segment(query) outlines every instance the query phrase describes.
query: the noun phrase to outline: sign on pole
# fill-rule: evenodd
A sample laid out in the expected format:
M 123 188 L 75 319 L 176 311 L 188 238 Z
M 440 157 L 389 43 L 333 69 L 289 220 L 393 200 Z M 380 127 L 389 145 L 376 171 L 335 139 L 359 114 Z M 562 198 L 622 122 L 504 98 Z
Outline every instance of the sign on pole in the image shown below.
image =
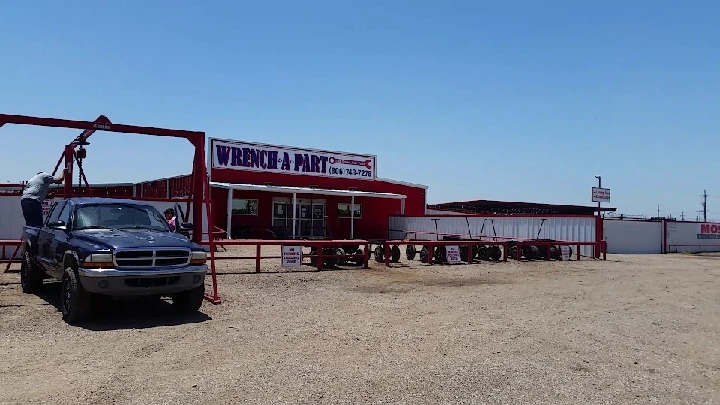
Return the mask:
M 282 267 L 300 267 L 302 264 L 302 250 L 301 246 L 282 246 Z
M 446 246 L 446 257 L 449 264 L 456 264 L 461 262 L 460 251 L 459 246 L 457 245 L 448 245 L 450 246 Z
M 592 202 L 596 202 L 609 203 L 610 201 L 610 189 L 597 187 L 592 187 Z

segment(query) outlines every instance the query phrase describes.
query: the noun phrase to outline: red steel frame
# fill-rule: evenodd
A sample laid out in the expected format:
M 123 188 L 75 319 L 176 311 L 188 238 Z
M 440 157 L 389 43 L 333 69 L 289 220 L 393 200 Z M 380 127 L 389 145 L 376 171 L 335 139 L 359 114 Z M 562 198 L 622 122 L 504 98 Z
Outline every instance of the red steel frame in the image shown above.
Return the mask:
M 259 274 L 260 270 L 261 259 L 281 259 L 283 256 L 261 256 L 261 246 L 307 246 L 317 248 L 317 254 L 303 254 L 302 258 L 317 258 L 317 267 L 318 271 L 323 270 L 323 258 L 363 258 L 364 263 L 363 268 L 368 270 L 369 266 L 370 242 L 366 240 L 259 240 L 248 239 L 244 240 L 226 240 L 218 241 L 217 244 L 232 246 L 256 246 L 256 256 L 216 256 L 214 260 L 255 260 L 255 272 Z M 359 245 L 364 247 L 363 254 L 349 254 L 343 255 L 331 254 L 323 254 L 322 247 L 345 245 Z
M 94 122 L 16 115 L 0 114 L 0 128 L 5 124 L 27 125 L 60 128 L 78 129 L 83 131 L 76 139 L 65 147 L 64 155 L 65 165 L 69 170 L 64 180 L 64 197 L 72 197 L 72 171 L 75 159 L 75 148 L 85 142 L 88 137 L 98 130 L 110 132 L 136 134 L 187 139 L 195 148 L 192 179 L 194 197 L 193 202 L 193 224 L 202 230 L 203 208 L 204 203 L 206 207 L 209 230 L 212 222 L 211 202 L 209 198 L 210 188 L 205 161 L 205 132 L 114 124 L 106 117 L 101 115 Z M 213 286 L 213 292 L 206 294 L 206 299 L 216 304 L 221 302 L 217 288 L 217 282 L 214 259 L 215 248 L 213 238 L 209 236 L 211 277 Z M 194 242 L 198 244 L 202 242 L 202 232 L 194 232 L 192 238 Z

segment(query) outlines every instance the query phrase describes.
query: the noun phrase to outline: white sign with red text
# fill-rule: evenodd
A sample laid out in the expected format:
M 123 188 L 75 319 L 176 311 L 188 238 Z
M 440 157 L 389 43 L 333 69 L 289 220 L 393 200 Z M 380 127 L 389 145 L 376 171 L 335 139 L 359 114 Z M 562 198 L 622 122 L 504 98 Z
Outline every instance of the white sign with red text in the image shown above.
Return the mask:
M 605 188 L 593 187 L 592 190 L 592 202 L 600 202 L 609 203 L 610 201 L 610 189 Z
M 561 257 L 561 261 L 569 261 L 570 259 L 571 254 L 570 253 L 570 246 L 565 245 L 561 245 L 560 247 Z
M 228 169 L 271 173 L 307 175 L 311 176 L 371 180 L 376 179 L 376 155 L 361 155 L 342 152 L 336 152 L 269 145 L 230 140 L 225 140 L 210 138 L 211 169 Z
M 458 245 L 449 245 L 447 246 L 446 247 L 446 257 L 449 264 L 456 264 L 461 262 L 460 251 L 460 249 Z
M 720 239 L 720 223 L 702 223 L 698 224 L 699 228 L 698 230 L 697 239 Z
M 282 267 L 300 267 L 302 264 L 302 250 L 301 246 L 282 246 Z

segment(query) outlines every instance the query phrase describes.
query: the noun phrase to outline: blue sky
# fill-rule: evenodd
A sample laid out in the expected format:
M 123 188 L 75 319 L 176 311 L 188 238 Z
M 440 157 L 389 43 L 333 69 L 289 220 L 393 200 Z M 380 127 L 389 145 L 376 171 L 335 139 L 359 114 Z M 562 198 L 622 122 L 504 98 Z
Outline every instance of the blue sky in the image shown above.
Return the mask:
M 16 0 L 3 3 L 0 30 L 0 112 L 92 120 L 103 113 L 116 123 L 203 130 L 210 136 L 378 155 L 378 176 L 429 185 L 429 202 L 482 199 L 588 204 L 597 173 L 612 191 L 612 205 L 627 214 L 669 213 L 695 217 L 703 189 L 708 189 L 711 217 L 720 218 L 719 158 L 720 98 L 720 2 L 622 1 L 589 2 L 567 1 L 340 1 L 82 1 Z M 86 164 L 90 183 L 139 181 L 190 172 L 192 150 L 185 141 L 101 132 L 92 137 Z M 2 138 L 0 181 L 23 181 L 39 170 L 51 170 L 63 148 L 79 131 L 5 125 L 0 131 Z

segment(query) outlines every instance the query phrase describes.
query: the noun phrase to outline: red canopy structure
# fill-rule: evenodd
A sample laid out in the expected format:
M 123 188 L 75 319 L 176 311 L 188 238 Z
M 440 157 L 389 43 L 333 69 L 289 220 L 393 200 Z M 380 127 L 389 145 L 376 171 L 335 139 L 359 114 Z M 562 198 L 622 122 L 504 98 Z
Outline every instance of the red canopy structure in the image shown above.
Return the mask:
M 181 138 L 187 139 L 195 148 L 193 163 L 192 186 L 192 209 L 193 223 L 196 229 L 192 236 L 194 243 L 202 244 L 203 203 L 205 203 L 209 228 L 212 215 L 209 195 L 210 189 L 205 161 L 205 132 L 114 124 L 106 116 L 102 115 L 92 122 L 16 115 L 0 114 L 0 127 L 7 124 L 27 125 L 49 127 L 78 129 L 83 131 L 78 137 L 66 146 L 63 155 L 56 166 L 55 172 L 63 159 L 68 170 L 64 180 L 64 197 L 70 197 L 74 194 L 72 185 L 74 164 L 78 163 L 80 179 L 87 183 L 81 163 L 85 156 L 85 152 L 81 150 L 87 143 L 87 139 L 97 131 L 101 131 Z M 213 238 L 209 237 L 210 262 L 213 287 L 212 293 L 206 294 L 206 298 L 214 303 L 221 303 L 218 294 L 214 258 L 215 248 Z

